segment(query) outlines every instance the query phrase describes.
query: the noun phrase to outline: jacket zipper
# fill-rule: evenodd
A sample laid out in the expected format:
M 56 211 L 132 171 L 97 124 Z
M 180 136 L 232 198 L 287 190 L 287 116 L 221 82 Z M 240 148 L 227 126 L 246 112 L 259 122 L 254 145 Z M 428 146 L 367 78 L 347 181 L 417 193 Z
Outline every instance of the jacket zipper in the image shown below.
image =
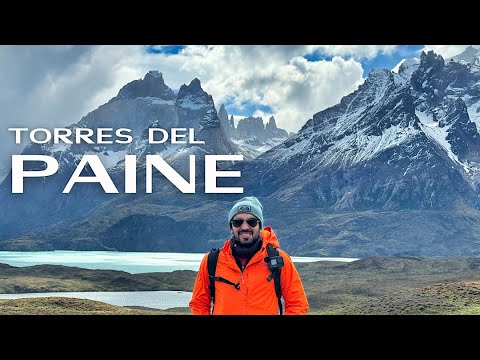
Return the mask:
M 240 278 L 241 284 L 240 288 L 241 294 L 241 298 L 242 298 L 241 302 L 242 306 L 242 313 L 245 314 L 247 313 L 247 304 L 245 292 L 246 291 L 245 287 L 244 274 L 242 269 L 241 276 L 241 280 Z

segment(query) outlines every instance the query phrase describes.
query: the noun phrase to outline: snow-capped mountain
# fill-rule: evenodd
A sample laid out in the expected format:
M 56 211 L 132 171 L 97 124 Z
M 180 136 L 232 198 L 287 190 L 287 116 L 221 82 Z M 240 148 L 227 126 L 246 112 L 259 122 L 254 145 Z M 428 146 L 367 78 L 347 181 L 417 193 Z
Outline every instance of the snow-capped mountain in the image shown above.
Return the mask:
M 461 63 L 463 62 L 473 64 L 480 65 L 480 48 L 477 47 L 477 48 L 470 45 L 461 53 L 457 55 L 452 58 L 454 60 Z
M 270 117 L 266 124 L 262 117 L 246 117 L 239 120 L 236 127 L 232 116 L 229 120 L 227 111 L 223 103 L 218 111 L 218 116 L 225 133 L 229 139 L 246 152 L 250 152 L 253 158 L 286 140 L 289 136 L 286 130 L 278 128 L 274 116 Z
M 439 55 L 429 51 L 417 59 L 404 60 L 395 70 L 373 70 L 357 90 L 341 99 L 340 103 L 313 115 L 298 132 L 254 159 L 235 165 L 235 169 L 241 171 L 241 183 L 245 194 L 258 196 L 264 206 L 265 224 L 272 226 L 279 237 L 281 246 L 293 255 L 334 256 L 407 255 L 423 256 L 474 255 L 480 254 L 480 105 L 480 68 L 477 62 L 454 58 L 447 62 Z M 204 251 L 220 245 L 229 234 L 226 225 L 226 216 L 232 204 L 240 195 L 180 194 L 164 187 L 149 196 L 118 195 L 106 198 L 82 194 L 81 201 L 84 205 L 68 220 L 11 242 L 0 243 L 21 246 L 26 242 L 39 242 L 41 246 L 63 249 L 106 249 L 146 251 Z M 162 87 L 156 88 L 156 96 L 167 96 L 157 101 L 173 101 L 175 105 L 164 104 L 155 110 L 170 114 L 170 126 L 178 126 L 183 115 L 216 148 L 234 152 L 238 140 L 230 141 L 226 125 L 235 128 L 225 109 L 220 109 L 216 118 L 209 102 L 195 81 L 185 87 L 180 102 Z M 167 154 L 169 160 L 182 162 L 187 154 L 199 154 L 203 149 L 187 146 Z M 149 117 L 138 129 L 139 139 L 136 146 L 143 149 L 141 141 L 146 126 L 156 126 Z M 223 186 L 238 186 L 238 179 L 219 179 Z M 132 99 L 126 95 L 125 101 L 148 102 L 148 97 Z M 136 85 L 124 94 L 138 91 Z M 152 149 L 155 153 L 169 149 Z M 260 123 L 252 117 L 251 124 Z
M 480 141 L 476 123 L 480 92 L 480 69 L 474 65 L 465 65 L 454 61 L 445 64 L 442 57 L 431 52 L 423 53 L 419 62 L 401 64 L 398 74 L 385 70 L 374 70 L 356 91 L 342 99 L 339 104 L 314 115 L 299 132 L 280 145 L 268 151 L 242 169 L 247 173 L 258 173 L 260 180 L 255 191 L 299 205 L 317 207 L 333 210 L 390 209 L 414 208 L 419 209 L 444 208 L 460 202 L 471 205 L 476 204 L 480 170 Z
M 0 183 L 7 177 L 8 173 L 9 170 L 5 167 L 0 165 Z
M 3 224 L 0 234 L 0 238 L 16 236 L 41 225 L 50 225 L 66 218 L 76 218 L 110 198 L 98 184 L 81 186 L 75 186 L 69 194 L 62 194 L 63 189 L 84 155 L 97 155 L 119 189 L 123 188 L 125 179 L 124 170 L 124 155 L 137 155 L 138 192 L 145 190 L 145 155 L 158 154 L 181 174 L 181 167 L 188 168 L 188 154 L 198 154 L 196 164 L 201 170 L 205 154 L 242 154 L 247 160 L 253 156 L 250 152 L 244 152 L 226 137 L 220 125 L 213 98 L 202 89 L 200 81 L 196 78 L 188 85 L 183 85 L 176 95 L 164 82 L 162 74 L 157 71 L 151 71 L 142 79 L 133 81 L 122 88 L 116 97 L 85 116 L 78 123 L 66 127 L 74 133 L 81 128 L 94 129 L 102 128 L 111 129 L 127 128 L 134 141 L 127 145 L 115 142 L 103 145 L 83 143 L 67 144 L 63 143 L 29 144 L 22 153 L 54 156 L 59 163 L 59 170 L 55 175 L 42 179 L 24 179 L 24 194 L 11 194 L 11 175 L 7 177 L 0 187 L 0 197 L 4 206 L 0 210 L 0 217 Z M 197 141 L 204 140 L 206 145 L 184 144 L 173 144 L 169 141 L 159 144 L 148 144 L 149 129 L 163 128 L 167 131 L 174 127 L 194 129 Z M 25 166 L 32 170 L 44 167 L 43 163 L 27 162 Z M 94 175 L 88 166 L 83 170 L 83 175 Z M 160 174 L 154 175 L 162 181 L 167 182 Z M 202 178 L 203 172 L 197 171 L 196 176 Z M 17 222 L 19 218 L 23 219 L 22 223 Z

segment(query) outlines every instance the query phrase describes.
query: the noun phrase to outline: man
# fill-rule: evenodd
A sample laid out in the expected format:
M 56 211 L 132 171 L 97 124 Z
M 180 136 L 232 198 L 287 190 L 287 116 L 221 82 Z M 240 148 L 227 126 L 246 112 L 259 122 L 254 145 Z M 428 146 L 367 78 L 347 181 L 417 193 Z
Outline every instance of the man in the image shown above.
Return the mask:
M 242 314 L 273 315 L 281 313 L 279 309 L 283 304 L 277 297 L 271 269 L 282 263 L 282 259 L 268 255 L 267 244 L 277 249 L 279 254 L 283 259 L 283 265 L 280 269 L 280 279 L 281 295 L 283 299 L 285 315 L 306 314 L 309 306 L 300 277 L 291 259 L 284 251 L 279 249 L 279 242 L 271 227 L 262 228 L 263 224 L 263 206 L 256 197 L 250 196 L 243 198 L 236 203 L 229 212 L 228 221 L 232 236 L 219 251 L 215 275 L 215 301 L 213 305 L 209 287 L 210 281 L 208 270 L 208 253 L 203 258 L 195 281 L 192 298 L 189 304 L 193 315 L 238 315 Z

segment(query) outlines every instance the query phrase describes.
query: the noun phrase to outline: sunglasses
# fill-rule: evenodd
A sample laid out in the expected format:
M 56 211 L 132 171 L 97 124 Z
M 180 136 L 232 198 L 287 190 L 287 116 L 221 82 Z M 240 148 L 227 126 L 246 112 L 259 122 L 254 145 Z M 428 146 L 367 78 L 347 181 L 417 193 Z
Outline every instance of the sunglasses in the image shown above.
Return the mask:
M 245 220 L 250 227 L 255 227 L 261 221 L 253 218 L 250 218 L 246 220 L 241 219 L 237 219 L 231 220 L 231 224 L 236 228 L 240 227 L 243 223 Z

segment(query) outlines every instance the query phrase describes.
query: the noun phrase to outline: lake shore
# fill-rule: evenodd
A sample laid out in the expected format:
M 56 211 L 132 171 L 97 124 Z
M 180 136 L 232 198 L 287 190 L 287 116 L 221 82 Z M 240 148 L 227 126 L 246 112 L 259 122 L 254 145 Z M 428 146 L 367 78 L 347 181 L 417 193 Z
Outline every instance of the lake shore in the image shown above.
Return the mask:
M 480 314 L 480 258 L 466 257 L 446 258 L 390 257 L 372 257 L 347 263 L 341 262 L 324 261 L 296 264 L 297 268 L 302 278 L 310 305 L 309 315 L 333 314 L 337 315 L 344 314 L 352 315 L 361 314 L 383 315 L 412 314 Z M 28 267 L 15 267 L 0 263 L 0 293 L 19 293 L 61 291 L 141 291 L 164 290 L 191 291 L 196 275 L 195 271 L 186 270 L 165 273 L 130 274 L 126 272 L 110 270 L 92 270 L 54 265 L 40 265 Z M 0 314 L 10 314 L 14 307 L 16 314 L 31 314 L 42 313 L 46 307 L 54 313 L 97 314 L 99 310 L 93 305 L 79 305 L 89 303 L 88 299 L 76 305 L 69 305 L 55 299 L 47 306 L 38 299 L 0 300 Z M 190 314 L 188 308 L 161 310 L 154 310 L 120 307 L 120 309 L 109 308 L 106 312 L 124 311 L 129 314 L 146 311 L 150 314 Z

